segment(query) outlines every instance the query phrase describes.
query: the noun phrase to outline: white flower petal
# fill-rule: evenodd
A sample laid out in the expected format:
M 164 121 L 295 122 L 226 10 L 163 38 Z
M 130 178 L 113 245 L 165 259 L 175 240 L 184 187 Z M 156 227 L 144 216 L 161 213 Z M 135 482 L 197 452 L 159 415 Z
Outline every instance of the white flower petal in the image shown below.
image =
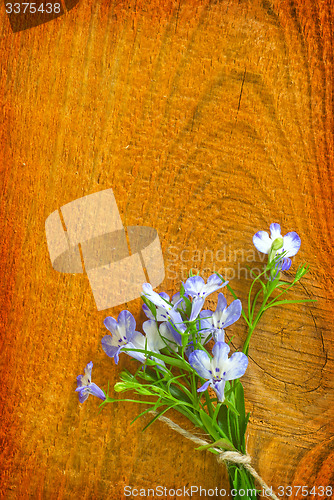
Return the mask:
M 225 386 L 225 380 L 220 380 L 218 381 L 214 381 L 211 385 L 211 386 L 214 390 L 216 393 L 217 397 L 220 402 L 223 402 L 225 398 L 224 394 Z
M 248 358 L 244 353 L 240 352 L 235 352 L 229 359 L 225 361 L 221 375 L 225 380 L 233 380 L 243 376 L 247 368 L 248 362 Z
M 269 254 L 270 248 L 271 250 L 272 241 L 270 238 L 268 233 L 264 231 L 258 231 L 253 237 L 253 243 L 257 250 L 262 253 Z
M 157 352 L 161 349 L 165 347 L 165 343 L 161 337 L 156 323 L 157 322 L 150 320 L 143 322 L 143 329 L 146 335 L 147 341 L 147 346 L 148 350 L 155 352 Z
M 136 327 L 136 322 L 132 314 L 128 310 L 125 310 L 121 311 L 118 317 L 118 332 L 119 334 L 123 339 L 125 336 L 128 341 L 131 340 L 131 339 Z
M 216 311 L 218 311 L 222 312 L 227 306 L 227 301 L 223 293 L 219 293 L 218 295 L 218 299 L 217 304 Z
M 211 379 L 212 377 L 211 363 L 211 359 L 205 351 L 199 350 L 194 350 L 189 356 L 189 361 L 190 365 L 194 368 L 201 377 L 205 379 Z
M 169 310 L 173 307 L 165 301 L 158 293 L 154 291 L 150 283 L 145 283 L 144 285 L 143 283 L 143 288 L 144 296 L 154 304 L 159 307 L 161 307 L 166 310 Z
M 205 300 L 204 298 L 197 298 L 197 297 L 193 299 L 191 313 L 189 319 L 189 321 L 191 321 L 195 320 L 198 316 L 204 304 Z
M 277 223 L 272 223 L 270 226 L 271 238 L 273 242 L 276 238 L 281 238 L 281 228 L 279 224 Z
M 91 382 L 91 375 L 93 364 L 93 362 L 89 362 L 86 366 L 84 370 L 84 374 L 82 377 L 80 374 L 81 380 L 80 378 L 81 383 L 81 386 L 84 386 Z
M 289 252 L 284 256 L 287 257 L 292 257 L 297 254 L 300 248 L 301 244 L 301 240 L 297 233 L 295 232 L 288 232 L 283 238 L 283 250 Z
M 104 323 L 105 327 L 114 335 L 119 335 L 118 330 L 118 324 L 116 320 L 113 317 L 109 316 L 105 318 Z
M 198 276 L 193 276 L 189 278 L 188 278 L 184 284 L 184 288 L 186 293 L 192 297 L 199 296 L 205 284 L 204 280 L 202 277 Z
M 229 307 L 227 307 L 225 311 L 224 311 L 221 319 L 222 321 L 220 328 L 226 328 L 234 323 L 240 318 L 242 310 L 242 305 L 240 300 L 238 299 L 237 299 L 233 301 L 232 302 Z
M 213 359 L 211 364 L 213 373 L 214 376 L 220 376 L 221 373 L 228 358 L 228 354 L 230 350 L 230 349 L 229 345 L 224 342 L 216 342 L 212 350 L 213 358 Z

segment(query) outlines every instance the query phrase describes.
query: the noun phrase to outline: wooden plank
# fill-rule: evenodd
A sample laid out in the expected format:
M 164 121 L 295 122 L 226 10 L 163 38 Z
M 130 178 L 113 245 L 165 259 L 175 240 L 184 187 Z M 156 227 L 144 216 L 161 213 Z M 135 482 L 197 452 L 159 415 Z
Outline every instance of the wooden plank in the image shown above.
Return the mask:
M 331 484 L 333 450 L 333 264 L 333 10 L 330 1 L 212 1 L 207 0 L 94 2 L 86 0 L 56 20 L 13 34 L 3 6 L 0 10 L 1 22 L 0 62 L 1 144 L 1 317 L 2 371 L 1 412 L 2 469 L 1 491 L 5 498 L 122 498 L 125 484 L 140 487 L 200 485 L 204 488 L 228 488 L 227 475 L 210 454 L 195 452 L 193 446 L 158 422 L 142 435 L 143 422 L 129 425 L 140 409 L 135 405 L 111 405 L 99 417 L 93 397 L 81 407 L 74 392 L 76 378 L 88 361 L 94 360 L 94 381 L 103 387 L 115 381 L 122 368 L 135 368 L 135 362 L 122 356 L 117 367 L 102 353 L 103 319 L 108 314 L 116 316 L 123 307 L 97 312 L 86 275 L 62 275 L 51 268 L 43 226 L 49 214 L 68 202 L 103 189 L 113 188 L 124 225 L 147 225 L 159 230 L 167 274 L 160 290 L 175 291 L 191 266 L 207 274 L 225 268 L 243 302 L 250 282 L 245 263 L 257 268 L 259 261 L 252 248 L 252 234 L 277 220 L 285 231 L 296 230 L 302 238 L 302 247 L 293 264 L 308 261 L 312 271 L 296 292 L 297 298 L 318 298 L 315 306 L 291 306 L 269 311 L 259 326 L 250 351 L 251 364 L 244 379 L 247 402 L 252 413 L 247 447 L 261 476 L 272 486 Z M 241 321 L 229 332 L 238 348 L 246 334 Z M 141 322 L 140 299 L 125 305 Z

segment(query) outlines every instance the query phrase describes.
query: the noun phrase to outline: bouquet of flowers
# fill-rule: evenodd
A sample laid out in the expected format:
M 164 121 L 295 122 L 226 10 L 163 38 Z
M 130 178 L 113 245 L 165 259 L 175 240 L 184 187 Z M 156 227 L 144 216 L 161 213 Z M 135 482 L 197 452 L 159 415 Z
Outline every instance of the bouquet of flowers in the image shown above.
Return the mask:
M 257 485 L 264 489 L 268 495 L 277 498 L 250 464 L 250 458 L 246 453 L 245 436 L 250 414 L 246 414 L 243 385 L 240 380 L 247 368 L 250 341 L 256 326 L 267 309 L 289 303 L 306 302 L 311 300 L 292 300 L 284 297 L 291 289 L 308 271 L 308 266 L 299 266 L 294 277 L 288 281 L 282 278 L 282 273 L 291 267 L 291 258 L 299 251 L 301 240 L 296 232 L 289 232 L 282 238 L 280 225 L 274 222 L 270 227 L 270 235 L 264 231 L 257 232 L 252 239 L 258 251 L 268 255 L 268 259 L 261 273 L 255 274 L 251 271 L 253 278 L 249 291 L 247 304 L 244 308 L 229 283 L 218 273 L 208 277 L 206 284 L 203 278 L 190 272 L 190 276 L 181 286 L 181 290 L 171 298 L 165 293 L 156 293 L 148 283 L 143 285 L 143 309 L 148 319 L 141 325 L 144 334 L 136 330 L 136 321 L 130 311 L 125 310 L 120 313 L 117 320 L 109 316 L 103 322 L 110 333 L 102 338 L 102 349 L 117 364 L 122 351 L 139 361 L 137 372 L 123 371 L 114 387 L 115 392 L 132 392 L 142 398 L 114 399 L 92 382 L 91 377 L 93 362 L 88 363 L 84 374 L 77 377 L 79 400 L 82 404 L 91 393 L 102 400 L 101 406 L 117 401 L 144 403 L 147 407 L 138 417 L 148 414 L 152 416 L 145 429 L 157 419 L 161 419 L 172 428 L 197 444 L 197 450 L 206 450 L 217 455 L 218 460 L 227 466 L 231 489 L 236 492 L 235 499 L 257 498 Z M 248 330 L 242 351 L 235 352 L 230 356 L 230 344 L 224 331 L 233 325 L 242 315 Z M 178 411 L 196 427 L 205 433 L 206 439 L 200 439 L 177 425 L 164 415 L 170 408 Z M 203 309 L 207 296 L 225 287 L 230 291 L 234 299 L 229 305 L 223 293 L 219 292 L 215 311 Z

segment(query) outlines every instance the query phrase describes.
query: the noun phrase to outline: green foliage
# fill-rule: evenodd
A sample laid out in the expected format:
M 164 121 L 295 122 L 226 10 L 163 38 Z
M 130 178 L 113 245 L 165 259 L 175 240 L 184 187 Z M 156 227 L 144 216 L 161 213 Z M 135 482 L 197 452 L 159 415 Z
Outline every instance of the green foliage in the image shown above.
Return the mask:
M 154 423 L 160 416 L 172 409 L 181 413 L 197 427 L 206 433 L 212 441 L 206 445 L 197 447 L 197 450 L 207 450 L 215 454 L 225 451 L 236 451 L 246 454 L 245 436 L 250 415 L 245 409 L 244 389 L 240 380 L 227 381 L 225 387 L 225 398 L 223 402 L 211 396 L 208 390 L 203 393 L 197 390 L 201 381 L 196 371 L 186 359 L 185 353 L 190 339 L 193 343 L 193 348 L 206 350 L 201 339 L 201 321 L 187 321 L 190 315 L 192 303 L 186 294 L 182 283 L 180 294 L 184 301 L 183 307 L 178 309 L 186 326 L 186 332 L 179 331 L 183 343 L 174 350 L 167 346 L 159 352 L 153 352 L 147 349 L 131 349 L 145 355 L 146 362 L 134 375 L 125 370 L 121 373 L 120 380 L 114 387 L 115 393 L 131 392 L 137 395 L 139 399 L 112 399 L 107 392 L 106 400 L 100 405 L 101 409 L 109 402 L 123 401 L 148 405 L 146 409 L 139 414 L 134 421 L 153 412 L 154 415 L 145 426 L 144 430 Z M 275 257 L 276 247 L 275 247 L 263 271 L 257 275 L 250 269 L 253 280 L 250 286 L 246 307 L 241 311 L 248 328 L 248 333 L 242 350 L 247 356 L 251 337 L 264 312 L 270 308 L 295 303 L 313 302 L 313 300 L 296 300 L 285 297 L 298 282 L 307 274 L 309 267 L 305 265 L 300 266 L 292 280 L 286 282 L 279 271 L 279 261 L 285 253 Z M 241 466 L 229 462 L 228 467 L 231 488 L 238 491 L 243 490 L 248 493 L 244 496 L 234 496 L 236 500 L 247 499 L 254 500 L 257 494 L 252 476 Z M 157 317 L 156 306 L 144 295 L 143 300 L 156 319 Z M 226 285 L 235 300 L 237 296 L 231 286 Z M 277 246 L 282 245 L 277 239 Z M 124 348 L 125 352 L 131 350 Z M 189 276 L 193 276 L 192 270 Z M 222 276 L 217 273 L 222 280 Z

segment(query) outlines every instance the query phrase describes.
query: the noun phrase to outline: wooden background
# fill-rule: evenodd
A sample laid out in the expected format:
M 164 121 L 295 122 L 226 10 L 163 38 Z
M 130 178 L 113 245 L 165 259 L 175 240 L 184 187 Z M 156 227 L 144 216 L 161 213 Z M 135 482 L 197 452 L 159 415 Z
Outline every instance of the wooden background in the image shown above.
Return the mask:
M 244 302 L 249 281 L 243 266 L 251 261 L 253 233 L 279 221 L 284 232 L 297 230 L 303 244 L 293 263 L 293 269 L 306 260 L 311 266 L 311 273 L 295 291 L 296 298 L 318 298 L 316 305 L 299 305 L 268 311 L 251 343 L 249 368 L 244 378 L 247 404 L 252 413 L 248 435 L 248 449 L 261 476 L 276 489 L 280 485 L 329 485 L 333 476 L 333 209 L 333 9 L 329 0 L 238 1 L 83 0 L 73 9 L 54 21 L 13 34 L 2 2 L 0 9 L 1 25 L 0 57 L 1 253 L 1 495 L 7 499 L 122 499 L 124 485 L 141 487 L 197 485 L 205 488 L 228 487 L 227 475 L 211 454 L 194 451 L 193 445 L 158 422 L 143 434 L 144 421 L 129 425 L 140 409 L 136 405 L 112 404 L 97 416 L 98 400 L 91 397 L 83 406 L 78 403 L 75 379 L 90 359 L 94 362 L 93 379 L 104 388 L 115 381 L 123 367 L 134 368 L 137 364 L 123 354 L 118 367 L 102 352 L 103 320 L 107 314 L 116 316 L 124 306 L 97 312 L 86 275 L 60 274 L 51 268 L 43 225 L 49 213 L 79 197 L 112 187 L 124 224 L 154 226 L 160 235 L 167 275 L 159 290 L 177 291 L 184 270 L 195 266 L 207 275 L 215 271 L 212 255 L 220 258 L 219 266 L 227 269 L 239 295 Z M 238 348 L 247 334 L 242 321 L 228 330 Z M 139 299 L 126 304 L 138 321 L 143 320 Z

